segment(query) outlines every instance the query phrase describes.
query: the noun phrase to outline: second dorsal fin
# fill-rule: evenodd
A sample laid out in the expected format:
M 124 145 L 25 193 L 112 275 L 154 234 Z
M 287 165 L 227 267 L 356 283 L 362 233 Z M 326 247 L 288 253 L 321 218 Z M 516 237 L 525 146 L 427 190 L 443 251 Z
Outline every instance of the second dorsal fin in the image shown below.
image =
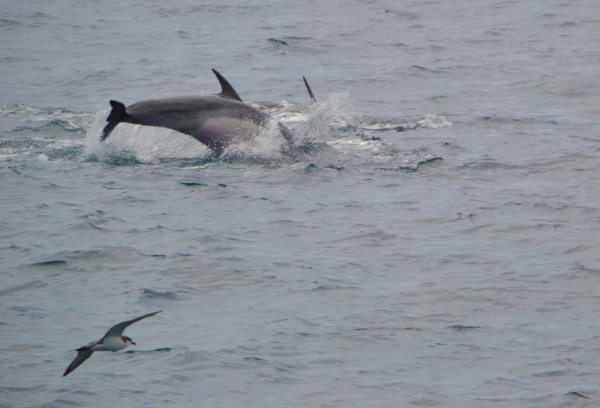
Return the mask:
M 311 101 L 311 104 L 314 103 L 318 102 L 317 101 L 307 81 L 305 77 L 303 75 L 303 79 L 310 97 Z
M 222 92 L 217 95 L 219 96 L 236 100 L 242 102 L 242 100 L 234 89 L 229 83 L 219 72 L 214 69 L 211 69 L 214 73 L 219 81 L 222 88 Z

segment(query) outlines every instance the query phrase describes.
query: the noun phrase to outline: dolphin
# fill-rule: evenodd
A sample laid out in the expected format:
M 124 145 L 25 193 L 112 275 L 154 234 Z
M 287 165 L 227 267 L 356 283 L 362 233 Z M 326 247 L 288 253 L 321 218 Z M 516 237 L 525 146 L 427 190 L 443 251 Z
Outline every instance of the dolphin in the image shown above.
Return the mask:
M 279 102 L 265 101 L 254 101 L 253 104 L 258 106 L 261 109 L 268 111 L 293 112 L 301 112 L 305 111 L 305 106 L 316 104 L 317 100 L 313 93 L 311 88 L 307 81 L 306 77 L 303 76 L 304 83 L 308 92 L 310 99 L 309 105 L 299 104 L 294 104 L 290 105 L 286 103 Z
M 271 116 L 243 102 L 235 90 L 221 74 L 213 69 L 214 73 L 219 81 L 222 89 L 220 94 L 207 96 L 183 96 L 139 101 L 127 107 L 122 103 L 111 99 L 110 103 L 112 110 L 107 119 L 108 123 L 102 131 L 101 141 L 105 140 L 119 123 L 128 123 L 149 126 L 168 128 L 193 137 L 210 148 L 218 154 L 222 153 L 225 148 L 236 141 L 248 140 L 265 128 L 271 120 Z M 291 149 L 294 143 L 294 134 L 285 126 L 277 121 L 278 129 Z

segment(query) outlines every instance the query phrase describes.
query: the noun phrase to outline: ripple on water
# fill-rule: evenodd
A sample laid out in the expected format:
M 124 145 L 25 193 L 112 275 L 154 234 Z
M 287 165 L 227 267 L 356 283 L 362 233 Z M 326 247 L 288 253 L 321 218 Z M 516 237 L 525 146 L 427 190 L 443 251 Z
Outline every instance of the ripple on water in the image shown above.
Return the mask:
M 179 294 L 184 292 L 171 292 L 173 291 L 159 292 L 151 289 L 145 288 L 141 289 L 142 293 L 141 296 L 141 300 L 147 299 L 156 300 L 181 301 L 185 299 Z

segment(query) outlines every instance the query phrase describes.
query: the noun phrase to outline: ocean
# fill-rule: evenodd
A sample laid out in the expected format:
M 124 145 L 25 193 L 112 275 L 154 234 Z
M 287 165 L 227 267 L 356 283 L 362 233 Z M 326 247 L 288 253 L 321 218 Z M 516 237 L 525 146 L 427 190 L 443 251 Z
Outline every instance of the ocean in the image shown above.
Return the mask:
M 600 402 L 600 165 L 599 6 L 594 0 L 468 1 L 233 1 L 0 1 L 0 369 L 0 407 L 106 407 L 596 407 Z M 219 70 L 247 102 L 272 114 L 298 136 L 293 155 L 282 150 L 280 136 L 266 131 L 217 155 L 191 137 L 166 129 L 120 124 L 104 143 L 99 138 L 113 99 L 129 105 L 140 100 L 183 95 L 211 95 L 221 91 L 211 69 Z M 138 344 L 116 353 L 98 352 L 68 376 L 62 377 L 77 348 L 98 339 L 114 324 L 159 310 L 163 312 L 132 325 L 123 333 Z M 312 104 L 301 77 L 307 77 L 318 103 Z

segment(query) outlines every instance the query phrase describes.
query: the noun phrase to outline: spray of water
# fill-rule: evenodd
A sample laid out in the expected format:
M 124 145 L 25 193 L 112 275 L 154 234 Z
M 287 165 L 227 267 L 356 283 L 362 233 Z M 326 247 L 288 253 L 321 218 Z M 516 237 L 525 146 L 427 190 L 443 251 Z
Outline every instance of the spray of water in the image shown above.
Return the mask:
M 260 128 L 257 135 L 255 137 L 232 144 L 226 148 L 221 157 L 226 160 L 237 159 L 278 162 L 284 159 L 289 153 L 289 148 L 286 141 L 281 134 L 279 128 L 277 119 L 271 118 L 264 128 Z
M 87 160 L 96 160 L 101 162 L 118 163 L 135 163 L 156 164 L 163 160 L 178 159 L 199 159 L 212 155 L 209 149 L 189 136 L 164 128 L 135 125 L 125 123 L 119 124 L 105 141 L 101 141 L 101 133 L 106 123 L 106 118 L 108 114 L 108 109 L 98 113 L 86 137 L 85 155 Z
M 349 100 L 347 92 L 338 94 L 332 94 L 327 98 L 322 101 L 309 105 L 306 112 L 307 118 L 304 123 L 300 123 L 294 130 L 297 136 L 297 145 L 309 147 L 324 143 L 330 138 L 332 130 L 345 128 L 353 122 Z
M 312 105 L 283 105 L 282 111 L 272 111 L 273 119 L 265 126 L 258 129 L 255 137 L 239 141 L 227 147 L 220 157 L 191 137 L 168 129 L 121 123 L 104 142 L 100 142 L 100 135 L 106 123 L 107 110 L 98 113 L 86 137 L 85 155 L 87 160 L 95 160 L 116 164 L 128 164 L 137 163 L 154 164 L 170 160 L 189 162 L 220 160 L 269 164 L 298 163 L 307 162 L 315 166 L 339 169 L 374 165 L 383 170 L 398 169 L 416 169 L 420 163 L 440 159 L 424 150 L 405 152 L 399 150 L 398 146 L 368 135 L 369 131 L 352 114 L 351 102 L 347 94 L 332 94 Z M 429 115 L 414 127 L 438 128 L 452 125 L 442 117 Z M 287 125 L 295 135 L 294 146 L 292 150 L 279 130 L 278 120 Z

